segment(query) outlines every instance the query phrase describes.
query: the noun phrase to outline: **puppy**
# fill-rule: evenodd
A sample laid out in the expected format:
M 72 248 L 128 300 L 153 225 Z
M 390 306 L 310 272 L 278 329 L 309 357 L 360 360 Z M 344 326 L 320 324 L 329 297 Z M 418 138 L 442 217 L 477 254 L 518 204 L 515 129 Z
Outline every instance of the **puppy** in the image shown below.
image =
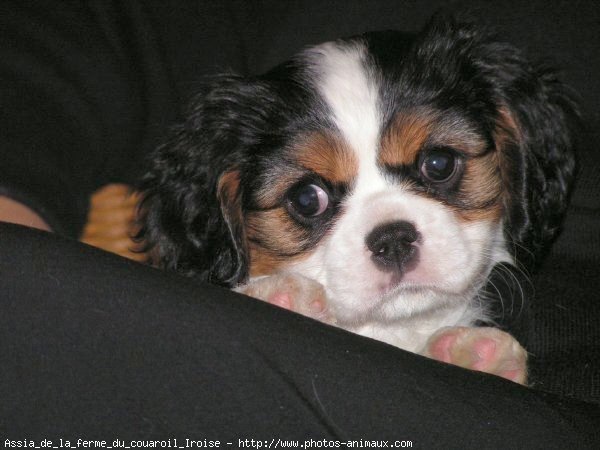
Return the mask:
M 496 264 L 532 265 L 555 236 L 564 212 L 574 169 L 570 118 L 575 112 L 574 104 L 552 71 L 531 66 L 514 47 L 498 42 L 474 26 L 438 16 L 416 37 L 393 31 L 369 33 L 308 48 L 289 61 L 258 77 L 222 76 L 204 88 L 166 142 L 154 155 L 151 169 L 142 182 L 142 236 L 162 267 L 215 283 L 408 350 L 473 369 L 489 372 L 524 384 L 526 377 L 526 353 L 513 337 L 495 328 L 473 326 L 491 319 L 482 290 Z

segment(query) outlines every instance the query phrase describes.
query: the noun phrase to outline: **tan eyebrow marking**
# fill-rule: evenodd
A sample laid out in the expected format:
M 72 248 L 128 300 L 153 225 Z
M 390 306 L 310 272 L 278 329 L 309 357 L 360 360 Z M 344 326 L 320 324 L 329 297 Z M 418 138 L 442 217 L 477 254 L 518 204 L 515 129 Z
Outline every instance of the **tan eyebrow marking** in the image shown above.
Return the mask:
M 354 153 L 344 143 L 340 138 L 334 135 L 322 133 L 314 133 L 298 143 L 294 145 L 295 153 L 293 156 L 301 166 L 317 174 L 327 180 L 336 183 L 349 183 L 356 177 L 358 170 L 358 162 Z
M 258 206 L 265 209 L 275 207 L 287 190 L 309 172 L 313 173 L 334 184 L 350 184 L 356 178 L 358 171 L 358 162 L 356 156 L 352 150 L 346 146 L 342 139 L 337 136 L 320 132 L 316 132 L 302 137 L 283 150 L 288 165 L 280 164 L 273 166 L 267 177 L 267 184 L 256 192 Z
M 401 113 L 395 118 L 394 122 L 387 130 L 381 140 L 381 148 L 378 159 L 380 165 L 397 166 L 412 164 L 416 159 L 420 150 L 430 134 L 432 126 L 432 120 L 425 115 L 414 113 Z

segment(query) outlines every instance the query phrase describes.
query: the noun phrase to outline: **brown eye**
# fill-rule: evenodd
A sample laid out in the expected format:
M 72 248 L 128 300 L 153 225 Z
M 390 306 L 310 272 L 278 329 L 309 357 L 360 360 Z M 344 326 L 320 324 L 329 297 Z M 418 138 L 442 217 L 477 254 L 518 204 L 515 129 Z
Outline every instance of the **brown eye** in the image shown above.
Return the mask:
M 302 184 L 292 189 L 288 195 L 289 203 L 296 213 L 304 217 L 313 217 L 321 215 L 322 213 L 326 211 L 329 204 L 329 197 L 325 190 L 319 186 L 314 184 Z
M 459 162 L 459 158 L 454 150 L 446 148 L 440 148 L 427 151 L 420 164 L 420 173 L 424 179 L 432 183 L 443 183 L 449 181 L 457 172 Z

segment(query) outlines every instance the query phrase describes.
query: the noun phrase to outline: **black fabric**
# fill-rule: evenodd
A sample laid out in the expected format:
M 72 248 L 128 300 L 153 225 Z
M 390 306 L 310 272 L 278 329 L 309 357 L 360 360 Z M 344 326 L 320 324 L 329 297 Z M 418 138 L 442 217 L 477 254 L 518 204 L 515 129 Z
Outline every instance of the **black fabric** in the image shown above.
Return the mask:
M 413 448 L 519 448 L 526 442 L 540 448 L 592 448 L 600 443 L 598 405 L 579 403 L 532 390 L 498 378 L 447 365 L 333 328 L 267 304 L 208 285 L 201 285 L 50 234 L 0 223 L 2 313 L 0 317 L 0 435 L 3 439 L 73 439 L 80 436 L 111 442 L 115 439 L 212 439 L 234 443 L 230 448 L 238 448 L 238 439 L 304 439 L 413 441 Z
M 75 238 L 84 224 L 89 195 L 95 188 L 112 181 L 133 182 L 144 169 L 144 159 L 205 75 L 231 70 L 244 74 L 259 73 L 288 57 L 305 45 L 374 29 L 417 30 L 440 5 L 456 11 L 468 6 L 481 21 L 492 25 L 504 39 L 524 49 L 534 59 L 546 59 L 564 69 L 563 79 L 580 93 L 584 125 L 579 156 L 579 178 L 563 233 L 539 274 L 530 275 L 535 296 L 527 299 L 523 308 L 505 308 L 530 319 L 518 330 L 531 353 L 532 375 L 537 388 L 600 403 L 600 178 L 599 137 L 600 54 L 595 43 L 600 42 L 600 7 L 594 1 L 419 1 L 228 1 L 68 2 L 7 0 L 0 3 L 0 194 L 7 194 L 33 207 L 59 232 Z M 402 432 L 424 420 L 432 434 L 475 439 L 483 428 L 469 420 L 476 416 L 486 417 L 516 443 L 527 420 L 549 421 L 546 400 L 558 409 L 561 401 L 494 381 L 481 396 L 492 410 L 497 403 L 504 419 L 484 415 L 486 410 L 462 388 L 479 389 L 479 378 L 446 368 L 458 381 L 436 380 L 451 393 L 428 395 L 429 390 L 442 391 L 432 380 L 424 389 L 419 382 L 431 368 L 434 378 L 441 375 L 433 363 L 353 337 L 259 305 L 233 301 L 216 307 L 217 298 L 233 296 L 203 286 L 204 307 L 193 303 L 190 283 L 64 243 L 3 228 L 0 240 L 3 351 L 11 351 L 11 366 L 2 366 L 2 385 L 0 430 L 27 430 L 27 419 L 36 420 L 32 429 L 98 429 L 141 429 L 149 432 L 184 428 L 200 417 L 203 394 L 222 406 L 201 418 L 214 425 L 236 411 L 225 403 L 236 396 L 235 406 L 250 401 L 248 413 L 267 423 L 277 420 L 310 424 L 316 407 L 304 399 L 313 391 L 309 376 L 298 390 L 288 376 L 279 376 L 282 366 L 273 365 L 269 378 L 280 387 L 258 384 L 252 389 L 240 373 L 258 382 L 267 367 L 263 356 L 283 358 L 293 374 L 327 362 L 345 344 L 370 350 L 356 354 L 330 372 L 340 379 L 335 388 L 348 395 L 331 396 L 349 413 L 358 408 L 352 427 L 362 420 L 377 430 L 394 418 Z M 246 330 L 239 345 L 267 342 L 274 331 L 272 344 L 239 360 L 228 358 L 230 349 L 196 354 L 203 340 L 227 339 L 226 328 Z M 260 413 L 250 400 L 267 396 L 274 402 L 275 395 L 293 396 L 307 407 L 304 413 Z M 298 352 L 280 352 L 282 329 L 295 326 L 289 337 L 308 345 L 308 339 L 319 349 L 294 362 Z M 219 365 L 227 380 L 222 391 L 212 385 L 196 386 L 192 375 L 205 371 L 216 381 L 208 363 L 221 364 L 223 359 L 236 366 Z M 372 405 L 360 403 L 354 390 L 375 395 Z M 463 397 L 480 406 L 460 409 L 451 403 Z M 409 405 L 401 418 L 389 412 L 399 404 Z M 473 425 L 473 434 L 458 426 L 458 417 Z M 411 398 L 395 393 L 411 385 Z M 366 363 L 373 345 L 375 366 Z M 385 371 L 394 368 L 395 383 Z M 214 338 L 201 337 L 206 327 Z M 111 300 L 102 310 L 102 298 Z M 19 256 L 26 249 L 30 259 Z

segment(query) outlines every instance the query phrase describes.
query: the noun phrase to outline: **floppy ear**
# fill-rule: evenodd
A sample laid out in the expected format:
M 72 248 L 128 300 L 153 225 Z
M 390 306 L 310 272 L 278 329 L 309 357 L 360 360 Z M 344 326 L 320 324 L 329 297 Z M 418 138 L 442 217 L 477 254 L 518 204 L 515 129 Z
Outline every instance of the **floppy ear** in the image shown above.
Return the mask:
M 514 244 L 517 260 L 528 266 L 538 265 L 559 231 L 567 206 L 573 182 L 575 169 L 574 144 L 578 118 L 576 106 L 568 90 L 557 78 L 556 73 L 548 69 L 536 69 L 521 60 L 515 68 L 516 61 L 514 54 L 508 66 L 499 67 L 499 74 L 503 77 L 500 104 L 496 130 L 496 143 L 499 148 L 501 168 L 506 188 L 505 207 L 508 213 L 506 228 L 507 239 Z
M 253 143 L 252 130 L 257 130 L 257 114 L 248 114 L 248 97 L 251 93 L 247 82 L 240 78 L 226 77 L 211 85 L 192 105 L 184 122 L 174 128 L 169 139 L 153 155 L 150 169 L 139 186 L 143 196 L 140 208 L 141 228 L 138 238 L 143 241 L 159 266 L 213 283 L 231 287 L 244 280 L 248 273 L 248 250 L 243 226 L 241 173 L 238 167 L 243 161 L 244 150 Z
M 511 45 L 500 42 L 490 33 L 477 27 L 467 18 L 456 19 L 443 12 L 434 17 L 426 29 L 421 46 L 431 54 L 442 56 L 425 61 L 422 65 L 435 75 L 454 71 L 469 81 L 457 97 L 465 99 L 469 107 L 487 109 L 486 102 L 491 101 L 491 112 L 482 112 L 478 116 L 488 122 L 498 151 L 500 167 L 506 192 L 504 203 L 506 214 L 505 230 L 509 242 L 513 243 L 517 260 L 527 265 L 538 264 L 549 244 L 556 236 L 565 212 L 575 170 L 574 137 L 578 119 L 577 108 L 569 91 L 558 79 L 556 72 L 547 68 L 533 66 Z M 485 100 L 477 92 L 484 92 Z
M 506 212 L 506 236 L 515 246 L 517 260 L 528 265 L 539 263 L 550 242 L 557 236 L 566 208 L 575 172 L 574 140 L 578 119 L 577 107 L 570 91 L 559 81 L 556 71 L 546 67 L 535 67 L 513 46 L 499 41 L 487 31 L 480 29 L 467 19 L 456 20 L 445 14 L 438 14 L 430 24 L 430 46 L 445 54 L 453 54 L 456 58 L 439 61 L 458 61 L 457 69 L 471 80 L 471 90 L 491 93 L 494 110 L 489 124 L 498 150 L 500 167 L 506 192 L 504 203 Z M 471 103 L 481 102 L 471 97 Z

